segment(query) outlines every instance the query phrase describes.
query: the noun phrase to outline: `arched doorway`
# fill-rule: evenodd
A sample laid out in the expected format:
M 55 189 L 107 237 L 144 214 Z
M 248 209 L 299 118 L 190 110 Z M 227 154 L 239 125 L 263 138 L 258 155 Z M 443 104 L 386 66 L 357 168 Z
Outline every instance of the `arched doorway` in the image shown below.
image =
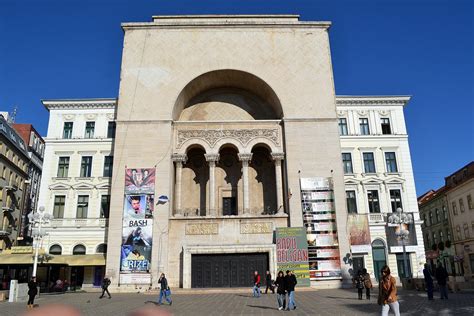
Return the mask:
M 374 273 L 377 280 L 378 281 L 379 281 L 382 267 L 386 265 L 387 264 L 386 249 L 385 244 L 382 240 L 378 239 L 375 239 L 372 243 L 372 253 L 374 268 Z
M 249 185 L 251 194 L 250 197 L 250 205 L 251 213 L 257 215 L 264 214 L 268 215 L 277 213 L 275 170 L 275 166 L 269 149 L 262 145 L 257 145 L 252 150 L 252 158 L 249 167 Z
M 242 212 L 243 201 L 242 198 L 242 185 L 241 181 L 242 175 L 242 163 L 239 161 L 237 148 L 231 145 L 225 145 L 220 149 L 219 156 L 219 160 L 216 166 L 215 178 L 218 201 L 218 213 L 225 216 L 237 215 Z
M 207 186 L 209 178 L 209 168 L 205 158 L 205 150 L 201 147 L 193 147 L 187 151 L 187 162 L 183 165 L 182 176 L 182 187 L 186 189 L 183 191 L 184 197 L 182 200 L 182 212 L 188 216 L 205 216 L 208 208 L 207 201 Z

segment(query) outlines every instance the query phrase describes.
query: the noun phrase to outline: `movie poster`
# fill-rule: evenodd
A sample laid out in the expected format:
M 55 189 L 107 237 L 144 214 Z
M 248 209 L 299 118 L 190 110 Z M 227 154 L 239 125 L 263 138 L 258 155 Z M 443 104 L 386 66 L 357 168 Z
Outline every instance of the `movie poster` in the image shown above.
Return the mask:
M 348 222 L 347 220 L 348 233 L 350 238 L 351 252 L 354 253 L 367 253 L 371 251 L 371 246 L 370 233 L 368 219 L 367 215 L 348 214 Z
M 125 169 L 125 192 L 123 214 L 121 257 L 121 271 L 133 273 L 136 272 L 148 272 L 150 268 L 151 256 L 153 243 L 152 241 L 153 223 L 155 180 L 155 170 L 150 168 L 148 169 Z

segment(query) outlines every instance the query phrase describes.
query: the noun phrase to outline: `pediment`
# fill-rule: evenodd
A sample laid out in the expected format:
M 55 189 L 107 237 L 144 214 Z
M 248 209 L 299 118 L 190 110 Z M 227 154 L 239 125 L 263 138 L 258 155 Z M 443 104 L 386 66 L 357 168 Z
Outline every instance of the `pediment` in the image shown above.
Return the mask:
M 360 182 L 364 185 L 369 185 L 373 184 L 374 185 L 379 185 L 383 183 L 384 182 L 380 179 L 376 177 L 369 177 L 365 179 Z
M 109 182 L 103 182 L 105 183 L 101 183 L 95 186 L 98 189 L 110 189 L 110 187 L 111 187 Z
M 397 184 L 404 183 L 406 180 L 405 179 L 398 176 L 393 176 L 385 180 L 385 183 L 390 184 Z
M 73 185 L 72 188 L 77 189 L 87 190 L 87 189 L 91 190 L 95 187 L 92 184 L 81 182 L 78 183 Z
M 54 190 L 67 190 L 71 187 L 70 185 L 65 183 L 59 182 L 60 183 L 56 183 L 49 186 L 49 189 Z

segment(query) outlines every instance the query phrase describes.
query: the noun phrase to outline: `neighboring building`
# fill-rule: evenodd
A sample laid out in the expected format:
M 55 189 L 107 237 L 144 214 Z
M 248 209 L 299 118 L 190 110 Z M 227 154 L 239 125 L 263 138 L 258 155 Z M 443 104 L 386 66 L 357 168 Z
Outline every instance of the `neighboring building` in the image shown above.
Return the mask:
M 371 248 L 362 248 L 352 247 L 354 272 L 365 267 L 373 277 L 377 278 L 383 265 L 388 264 L 391 268 L 393 275 L 401 277 L 422 277 L 422 269 L 425 262 L 423 240 L 410 153 L 403 109 L 411 98 L 404 96 L 336 96 L 336 102 L 345 184 L 345 190 L 348 214 L 357 214 L 368 218 L 370 234 Z M 393 244 L 397 243 L 387 224 L 388 217 L 398 208 L 402 208 L 404 212 L 412 214 L 414 224 L 408 226 L 411 237 L 407 242 L 408 262 L 409 273 L 404 273 L 403 248 Z
M 116 99 L 85 99 L 83 100 L 42 100 L 43 104 L 50 114 L 44 157 L 43 173 L 40 190 L 39 207 L 44 206 L 47 212 L 51 212 L 55 218 L 46 228 L 49 234 L 43 241 L 43 247 L 49 258 L 39 267 L 37 275 L 43 286 L 59 278 L 69 280 L 72 286 L 90 287 L 94 285 L 98 286 L 104 273 L 105 260 L 103 255 L 106 250 L 106 228 L 108 219 L 113 150 L 112 146 L 115 129 L 115 121 L 114 116 L 116 103 Z
M 456 265 L 457 275 L 464 276 L 464 281 L 470 281 L 474 286 L 474 193 L 474 161 L 473 161 L 452 174 L 445 178 L 446 195 L 447 205 L 450 212 L 451 220 L 451 227 L 453 232 L 456 257 Z
M 33 210 L 37 210 L 37 205 L 39 194 L 44 154 L 44 140 L 34 128 L 31 124 L 18 124 L 16 123 L 12 125 L 27 146 L 30 161 L 28 167 L 28 182 L 26 194 L 25 211 L 22 217 L 20 233 L 23 238 L 23 244 L 31 244 L 32 240 L 28 235 L 27 214 Z

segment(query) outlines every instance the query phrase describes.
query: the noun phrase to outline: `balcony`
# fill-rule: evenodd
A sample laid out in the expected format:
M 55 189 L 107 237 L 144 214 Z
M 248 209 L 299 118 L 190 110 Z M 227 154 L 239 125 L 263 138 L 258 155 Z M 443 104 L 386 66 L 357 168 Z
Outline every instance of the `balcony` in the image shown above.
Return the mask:
M 54 228 L 104 228 L 108 226 L 108 218 L 64 218 L 62 219 L 54 219 L 48 224 L 46 226 Z
M 385 214 L 381 213 L 370 213 L 372 214 L 368 214 L 369 222 L 370 225 L 381 225 L 379 224 L 385 225 L 386 223 L 386 221 Z

